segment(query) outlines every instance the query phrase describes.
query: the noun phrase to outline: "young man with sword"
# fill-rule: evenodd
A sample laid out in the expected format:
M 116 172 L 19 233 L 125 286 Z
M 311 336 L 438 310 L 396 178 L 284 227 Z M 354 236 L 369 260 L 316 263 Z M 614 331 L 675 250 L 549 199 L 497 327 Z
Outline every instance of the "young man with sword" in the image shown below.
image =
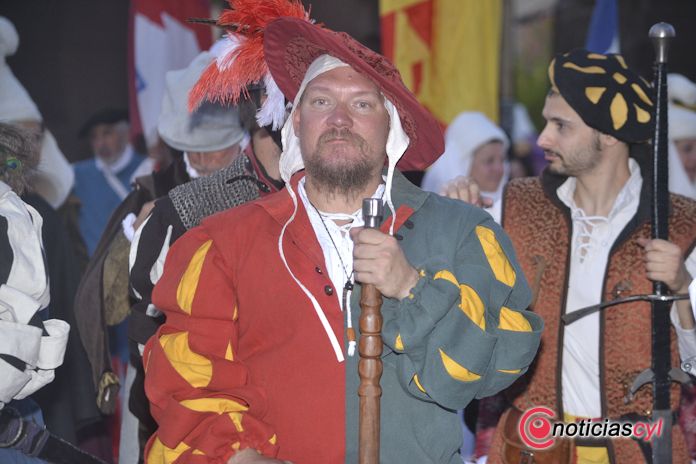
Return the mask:
M 257 463 L 358 463 L 358 358 L 355 347 L 361 288 L 372 283 L 383 295 L 383 363 L 380 455 L 374 463 L 458 463 L 461 437 L 456 412 L 474 398 L 495 393 L 523 375 L 535 354 L 543 325 L 539 317 L 525 310 L 531 296 L 506 235 L 482 210 L 423 192 L 407 182 L 397 169 L 423 169 L 441 153 L 444 144 L 436 121 L 417 103 L 390 62 L 345 35 L 324 29 L 301 18 L 281 18 L 263 26 L 265 59 L 276 82 L 294 106 L 284 130 L 280 169 L 287 190 L 208 218 L 177 241 L 170 251 L 162 275 L 153 292 L 153 303 L 167 315 L 167 321 L 145 347 L 146 389 L 159 428 L 146 449 L 146 462 Z M 360 206 L 365 197 L 378 197 L 385 205 L 386 217 L 380 231 L 364 229 Z
M 696 202 L 674 194 L 661 210 L 669 212 L 669 240 L 651 239 L 651 175 L 649 142 L 654 132 L 654 102 L 647 82 L 629 69 L 621 56 L 575 50 L 556 57 L 548 68 L 551 86 L 542 114 L 548 123 L 537 140 L 550 164 L 541 177 L 516 180 L 509 184 L 504 197 L 502 222 L 519 254 L 520 263 L 532 287 L 534 296 L 531 308 L 544 318 L 546 324 L 541 349 L 529 376 L 510 392 L 514 405 L 501 417 L 488 458 L 489 463 L 513 462 L 560 463 L 633 463 L 650 461 L 651 443 L 629 439 L 559 440 L 547 450 L 537 442 L 525 447 L 517 429 L 523 411 L 544 406 L 553 410 L 557 420 L 569 422 L 592 418 L 634 422 L 656 420 L 650 386 L 635 391 L 644 379 L 635 379 L 651 366 L 653 325 L 650 302 L 640 301 L 630 302 L 593 312 L 569 324 L 576 310 L 619 298 L 652 293 L 652 281 L 662 281 L 673 294 L 685 294 L 696 270 Z M 696 355 L 693 312 L 688 300 L 681 300 L 661 312 L 671 316 L 673 334 L 656 349 L 671 354 L 673 364 Z M 682 434 L 670 416 L 666 427 L 673 428 L 673 462 L 689 462 Z M 667 382 L 666 390 L 671 388 L 671 411 L 678 410 L 680 385 Z M 474 201 L 463 188 L 462 200 Z M 669 371 L 675 381 L 679 370 Z M 655 368 L 668 371 L 669 364 Z

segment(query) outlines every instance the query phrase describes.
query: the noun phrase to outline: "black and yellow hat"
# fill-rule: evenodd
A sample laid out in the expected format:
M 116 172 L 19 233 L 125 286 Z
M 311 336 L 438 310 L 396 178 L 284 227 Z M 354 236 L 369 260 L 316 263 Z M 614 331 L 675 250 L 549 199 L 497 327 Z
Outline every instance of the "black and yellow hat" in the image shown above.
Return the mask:
M 636 143 L 648 141 L 653 134 L 653 107 L 651 86 L 646 80 L 628 68 L 622 56 L 617 54 L 598 54 L 580 48 L 553 58 L 548 71 L 552 89 L 558 92 L 578 114 L 587 125 L 627 143 Z

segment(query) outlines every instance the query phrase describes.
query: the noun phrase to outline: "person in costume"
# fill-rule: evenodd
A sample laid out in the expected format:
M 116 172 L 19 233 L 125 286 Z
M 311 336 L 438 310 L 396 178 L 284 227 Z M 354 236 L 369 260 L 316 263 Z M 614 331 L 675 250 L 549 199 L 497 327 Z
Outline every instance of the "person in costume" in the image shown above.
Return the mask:
M 264 87 L 257 84 L 264 76 L 254 80 L 256 84 L 248 90 L 255 96 L 224 104 L 204 102 L 191 114 L 188 109 L 189 93 L 209 65 L 217 68 L 218 60 L 213 60 L 213 54 L 204 51 L 184 72 L 169 73 L 164 107 L 158 126 L 159 135 L 169 145 L 185 152 L 197 152 L 195 160 L 186 166 L 193 180 L 176 187 L 154 202 L 154 206 L 142 225 L 135 232 L 130 254 L 130 281 L 134 302 L 129 320 L 129 338 L 141 347 L 131 346 L 131 363 L 135 370 L 129 407 L 139 421 L 139 436 L 142 447 L 157 427 L 150 415 L 143 385 L 144 376 L 141 358 L 142 347 L 162 322 L 161 314 L 151 306 L 152 288 L 159 278 L 169 248 L 187 230 L 198 225 L 203 218 L 278 190 L 279 184 L 278 163 L 280 151 L 268 131 L 272 131 L 272 124 L 265 128 L 258 126 L 256 101 L 265 100 Z M 244 134 L 244 141 L 248 143 L 250 133 L 251 144 L 228 164 L 220 167 L 220 156 L 215 154 L 233 138 Z M 214 53 L 222 59 L 238 50 L 239 40 L 232 34 L 214 45 Z M 231 112 L 240 113 L 242 125 L 233 130 L 229 126 Z M 285 115 L 284 100 L 281 93 L 280 115 Z
M 503 189 L 509 174 L 509 164 L 507 160 L 507 153 L 510 143 L 506 133 L 480 112 L 465 112 L 458 115 L 447 128 L 445 135 L 445 151 L 424 175 L 421 187 L 425 190 L 441 194 L 445 193 L 443 190 L 449 181 L 459 176 L 471 177 L 481 190 L 482 204 L 496 221 L 500 221 L 500 207 Z
M 80 272 L 73 251 L 72 241 L 64 223 L 65 215 L 73 210 L 70 200 L 66 201 L 73 186 L 74 174 L 71 166 L 64 156 L 51 132 L 45 125 L 40 111 L 27 91 L 12 72 L 4 57 L 13 55 L 19 47 L 19 36 L 13 24 L 6 18 L 0 16 L 0 115 L 0 121 L 23 129 L 38 148 L 38 165 L 24 171 L 26 186 L 21 195 L 21 200 L 32 206 L 42 217 L 42 232 L 47 271 L 50 282 L 50 304 L 45 310 L 55 319 L 66 321 L 72 325 L 62 367 L 51 384 L 32 396 L 32 400 L 40 405 L 45 424 L 62 438 L 73 443 L 77 441 L 77 429 L 94 421 L 99 414 L 90 399 L 93 395 L 90 380 L 82 374 L 88 371 L 88 361 L 81 345 L 74 321 L 73 300 Z
M 131 190 L 132 176 L 145 157 L 135 152 L 129 141 L 128 111 L 115 109 L 104 109 L 90 117 L 84 124 L 79 133 L 81 137 L 88 137 L 94 157 L 74 163 L 75 183 L 73 192 L 80 201 L 81 205 L 78 218 L 80 231 L 90 257 L 94 254 L 99 240 L 106 227 L 111 214 L 128 195 Z
M 33 136 L 9 124 L 0 123 L 0 231 L 0 337 L 2 344 L 0 351 L 0 409 L 10 406 L 22 410 L 36 420 L 41 421 L 41 414 L 36 412 L 28 397 L 54 379 L 56 369 L 62 364 L 70 328 L 66 322 L 58 319 L 42 319 L 40 313 L 49 305 L 49 285 L 41 235 L 42 219 L 36 210 L 22 201 L 19 196 L 27 186 L 27 178 L 39 161 L 38 149 L 32 143 Z M 0 461 L 5 462 L 43 462 L 23 456 L 19 451 L 0 448 Z M 17 443 L 12 446 L 19 449 L 30 449 L 27 443 Z M 4 437 L 3 442 L 9 442 L 10 436 Z M 21 404 L 13 400 L 25 400 Z
M 676 193 L 687 197 L 696 200 L 696 84 L 681 74 L 669 74 L 667 78 L 668 94 L 669 101 L 668 106 L 668 122 L 669 188 L 670 192 Z M 696 387 L 689 385 L 683 387 L 679 417 L 679 422 L 684 430 L 686 439 L 692 459 L 696 458 Z
M 680 194 L 696 200 L 696 84 L 681 74 L 668 74 L 669 118 L 668 136 L 669 140 L 669 188 L 671 192 Z
M 461 112 L 445 130 L 445 151 L 425 173 L 421 185 L 423 190 L 446 195 L 445 188 L 468 188 L 467 177 L 474 181 L 471 185 L 481 189 L 481 204 L 477 205 L 485 208 L 496 222 L 500 222 L 501 203 L 503 189 L 508 179 L 510 167 L 507 157 L 510 142 L 504 131 L 483 114 L 478 112 Z M 462 452 L 467 457 L 473 450 L 474 433 L 479 404 L 473 403 L 463 415 L 464 446 Z M 450 182 L 456 178 L 460 178 L 458 182 Z
M 13 24 L 7 18 L 0 16 L 0 103 L 0 122 L 8 123 L 21 127 L 30 132 L 37 141 L 40 153 L 39 164 L 29 175 L 29 181 L 32 190 L 50 204 L 52 208 L 57 209 L 64 204 L 73 186 L 74 180 L 74 174 L 70 165 L 61 151 L 53 135 L 44 125 L 41 113 L 27 91 L 14 75 L 6 61 L 6 57 L 14 54 L 19 46 L 19 36 Z
M 75 296 L 75 311 L 78 328 L 91 368 L 93 385 L 97 395 L 95 399 L 98 409 L 108 416 L 92 426 L 90 432 L 94 435 L 90 438 L 103 448 L 108 446 L 113 411 L 120 397 L 117 393 L 119 375 L 124 378 L 128 356 L 126 326 L 115 323 L 106 328 L 102 312 L 102 300 L 106 301 L 112 296 L 109 290 L 103 291 L 102 278 L 102 260 L 110 250 L 111 241 L 102 238 L 120 233 L 120 227 L 113 227 L 114 215 L 133 192 L 134 175 L 146 157 L 136 152 L 130 141 L 128 110 L 107 107 L 90 116 L 79 131 L 79 136 L 88 138 L 94 157 L 74 163 L 75 183 L 72 194 L 79 201 L 78 222 L 80 235 L 87 251 L 87 263 Z M 124 297 L 128 294 L 124 285 Z M 125 270 L 123 281 L 127 281 Z
M 275 82 L 294 106 L 282 131 L 281 176 L 287 187 L 282 191 L 207 218 L 177 241 L 169 251 L 164 270 L 153 291 L 153 303 L 167 319 L 145 346 L 146 390 L 158 429 L 146 448 L 145 462 L 308 462 L 339 463 L 357 461 L 358 410 L 356 337 L 362 283 L 374 284 L 384 296 L 381 462 L 460 462 L 461 435 L 456 412 L 474 398 L 495 393 L 523 375 L 535 355 L 543 323 L 539 317 L 525 310 L 531 296 L 507 237 L 489 215 L 471 206 L 427 193 L 407 182 L 397 169 L 424 169 L 443 151 L 443 139 L 437 123 L 406 88 L 392 64 L 343 33 L 336 33 L 311 23 L 301 10 L 296 17 L 279 18 L 252 30 L 263 34 L 264 56 Z M 360 206 L 364 197 L 382 198 L 387 212 L 381 231 L 364 229 Z
M 501 417 L 488 457 L 488 463 L 506 462 L 502 456 L 520 456 L 519 438 L 508 435 L 523 411 L 535 406 L 548 406 L 565 422 L 586 418 L 639 421 L 653 406 L 649 387 L 644 387 L 631 399 L 627 390 L 637 375 L 651 364 L 651 331 L 650 304 L 646 302 L 623 304 L 584 317 L 569 325 L 562 325 L 560 317 L 581 308 L 622 296 L 651 293 L 652 281 L 663 281 L 673 293 L 685 293 L 696 271 L 696 202 L 672 194 L 668 241 L 650 240 L 649 181 L 649 140 L 653 131 L 651 91 L 646 81 L 627 67 L 621 55 L 602 55 L 579 49 L 555 57 L 548 68 L 551 87 L 542 113 L 547 123 L 538 140 L 550 164 L 540 177 L 510 181 L 504 194 L 502 223 L 518 253 L 522 269 L 530 281 L 534 296 L 531 309 L 545 319 L 541 350 L 529 375 L 508 391 L 514 405 Z M 630 439 L 592 442 L 564 441 L 548 453 L 549 462 L 608 463 L 649 462 L 650 448 Z M 686 299 L 672 306 L 672 362 L 696 355 L 693 308 Z M 689 462 L 683 435 L 675 423 L 673 434 L 673 462 Z M 672 409 L 678 409 L 680 387 L 673 384 Z M 543 459 L 544 451 L 533 450 L 536 459 Z

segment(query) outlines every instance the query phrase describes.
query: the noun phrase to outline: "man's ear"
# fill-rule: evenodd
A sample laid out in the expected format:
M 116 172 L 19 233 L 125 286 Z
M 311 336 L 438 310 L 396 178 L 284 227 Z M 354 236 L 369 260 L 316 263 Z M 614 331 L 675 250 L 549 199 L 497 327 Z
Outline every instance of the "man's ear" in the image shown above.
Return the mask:
M 603 147 L 604 146 L 614 146 L 619 143 L 623 143 L 620 140 L 611 135 L 602 133 L 600 131 L 600 141 Z
M 293 108 L 292 119 L 293 127 L 295 134 L 299 134 L 300 121 L 301 123 L 300 109 L 301 103 L 300 103 L 297 108 Z

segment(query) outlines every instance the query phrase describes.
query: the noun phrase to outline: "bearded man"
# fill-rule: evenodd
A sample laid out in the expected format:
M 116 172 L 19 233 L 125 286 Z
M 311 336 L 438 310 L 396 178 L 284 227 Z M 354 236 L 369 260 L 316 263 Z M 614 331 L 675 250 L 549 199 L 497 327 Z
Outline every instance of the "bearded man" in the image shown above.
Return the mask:
M 282 131 L 283 145 L 279 171 L 287 189 L 203 220 L 173 245 L 153 294 L 153 304 L 166 315 L 166 322 L 145 346 L 146 389 L 158 430 L 147 445 L 146 462 L 265 463 L 358 462 L 358 375 L 355 336 L 362 285 L 374 284 L 384 297 L 383 362 L 380 462 L 393 463 L 460 463 L 461 434 L 456 413 L 475 397 L 491 395 L 523 375 L 535 355 L 543 322 L 526 309 L 531 296 L 506 235 L 487 214 L 471 206 L 426 193 L 410 184 L 396 169 L 423 169 L 443 151 L 442 134 L 436 122 L 407 89 L 392 64 L 344 34 L 326 30 L 302 18 L 279 18 L 265 29 L 264 52 L 272 76 L 294 107 Z M 360 208 L 365 197 L 381 198 L 389 210 L 381 230 L 364 229 Z

